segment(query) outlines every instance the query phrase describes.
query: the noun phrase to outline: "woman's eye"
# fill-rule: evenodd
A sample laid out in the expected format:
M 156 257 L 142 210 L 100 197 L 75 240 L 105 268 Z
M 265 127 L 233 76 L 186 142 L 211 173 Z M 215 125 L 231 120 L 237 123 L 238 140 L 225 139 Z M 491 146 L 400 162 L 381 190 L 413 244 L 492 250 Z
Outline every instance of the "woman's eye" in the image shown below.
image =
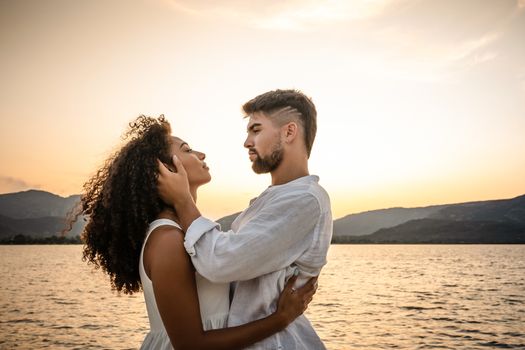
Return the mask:
M 188 154 L 189 153 L 193 152 L 193 150 L 191 149 L 187 149 Z

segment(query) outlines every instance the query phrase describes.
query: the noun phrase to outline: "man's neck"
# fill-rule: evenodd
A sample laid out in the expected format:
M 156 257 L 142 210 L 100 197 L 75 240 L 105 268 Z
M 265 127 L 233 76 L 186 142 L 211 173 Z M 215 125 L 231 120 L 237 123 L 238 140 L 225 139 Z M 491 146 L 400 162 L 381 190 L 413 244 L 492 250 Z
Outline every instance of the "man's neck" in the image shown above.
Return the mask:
M 281 185 L 305 176 L 309 175 L 308 164 L 307 158 L 306 159 L 294 162 L 282 162 L 277 169 L 271 172 L 272 182 L 272 186 Z

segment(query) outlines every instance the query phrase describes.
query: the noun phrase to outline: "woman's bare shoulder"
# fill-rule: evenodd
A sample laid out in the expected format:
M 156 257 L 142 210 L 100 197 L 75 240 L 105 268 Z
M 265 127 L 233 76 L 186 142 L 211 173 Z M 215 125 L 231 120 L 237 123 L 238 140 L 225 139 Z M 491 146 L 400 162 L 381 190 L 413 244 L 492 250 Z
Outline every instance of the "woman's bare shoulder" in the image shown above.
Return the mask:
M 191 263 L 184 247 L 184 234 L 179 228 L 169 225 L 163 225 L 153 230 L 148 239 L 144 252 L 144 266 L 149 277 L 153 280 L 151 271 L 156 270 L 168 270 L 174 273 L 181 272 L 187 269 L 191 269 Z

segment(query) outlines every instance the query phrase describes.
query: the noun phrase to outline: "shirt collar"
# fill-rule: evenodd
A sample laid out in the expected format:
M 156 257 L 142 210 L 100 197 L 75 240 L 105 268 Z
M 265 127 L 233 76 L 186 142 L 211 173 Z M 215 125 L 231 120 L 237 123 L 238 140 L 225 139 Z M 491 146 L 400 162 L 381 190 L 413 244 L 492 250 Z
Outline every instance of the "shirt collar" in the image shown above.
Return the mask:
M 296 179 L 280 185 L 271 185 L 267 188 L 270 189 L 279 188 L 294 184 L 298 184 L 315 182 L 319 182 L 319 177 L 316 175 L 305 175 L 307 176 L 300 177 Z

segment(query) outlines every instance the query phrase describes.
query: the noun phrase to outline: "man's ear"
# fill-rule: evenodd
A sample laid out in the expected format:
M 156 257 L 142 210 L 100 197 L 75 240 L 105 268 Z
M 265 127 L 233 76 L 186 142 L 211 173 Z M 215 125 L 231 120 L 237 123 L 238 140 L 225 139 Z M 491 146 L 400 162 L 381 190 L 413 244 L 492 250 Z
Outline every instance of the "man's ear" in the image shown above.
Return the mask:
M 296 137 L 298 133 L 299 130 L 298 125 L 296 122 L 289 122 L 283 126 L 283 131 L 285 142 L 289 143 L 293 141 Z

